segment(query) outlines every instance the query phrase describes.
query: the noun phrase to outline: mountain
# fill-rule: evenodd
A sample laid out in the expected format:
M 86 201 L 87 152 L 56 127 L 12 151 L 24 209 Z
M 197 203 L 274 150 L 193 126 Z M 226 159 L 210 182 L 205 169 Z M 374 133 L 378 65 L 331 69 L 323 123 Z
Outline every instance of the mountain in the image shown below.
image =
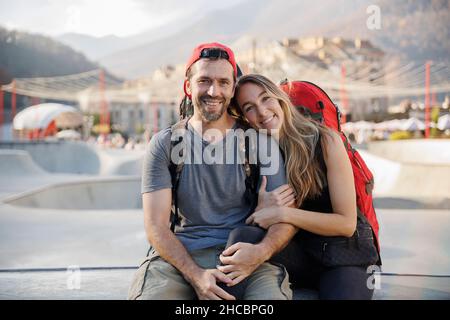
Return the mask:
M 78 51 L 83 52 L 90 60 L 97 61 L 106 56 L 151 42 L 156 41 L 162 38 L 167 37 L 180 31 L 187 26 L 192 24 L 199 18 L 195 16 L 190 16 L 183 19 L 183 23 L 178 23 L 178 21 L 159 26 L 138 34 L 125 37 L 119 37 L 111 35 L 100 37 L 95 37 L 83 34 L 71 33 L 66 33 L 55 38 L 56 40 L 68 45 Z
M 136 77 L 150 74 L 153 71 L 160 66 L 168 64 L 177 64 L 186 60 L 194 45 L 202 42 L 211 41 L 219 41 L 226 44 L 230 44 L 242 35 L 242 31 L 249 28 L 251 21 L 247 16 L 247 13 L 252 10 L 257 11 L 261 8 L 267 0 L 252 0 L 241 5 L 238 11 L 235 7 L 220 10 L 210 13 L 202 18 L 194 24 L 184 28 L 173 35 L 136 47 L 113 54 L 100 60 L 105 65 L 112 70 L 123 76 Z
M 450 0 L 403 0 L 399 1 L 377 0 L 323 0 L 312 3 L 308 1 L 273 0 L 245 0 L 237 5 L 205 14 L 200 12 L 193 17 L 167 25 L 152 33 L 145 33 L 131 37 L 111 40 L 115 43 L 123 41 L 121 45 L 103 46 L 109 50 L 99 49 L 98 60 L 117 74 L 131 78 L 147 75 L 162 65 L 184 63 L 195 44 L 205 41 L 220 41 L 231 46 L 239 43 L 239 47 L 245 47 L 245 42 L 254 37 L 260 39 L 260 43 L 270 40 L 280 40 L 285 37 L 316 36 L 360 38 L 367 39 L 391 55 L 411 60 L 448 60 L 450 31 Z M 381 30 L 370 30 L 366 24 L 370 14 L 365 11 L 371 4 L 380 7 Z M 103 56 L 107 50 L 109 53 Z
M 355 11 L 353 15 L 330 24 L 322 30 L 324 35 L 351 37 L 357 36 L 371 40 L 374 44 L 391 53 L 396 54 L 405 59 L 418 61 L 433 60 L 449 62 L 450 44 L 450 0 L 407 0 L 399 1 L 379 0 L 373 3 L 380 7 L 381 19 L 381 30 L 371 30 L 367 27 L 356 29 L 355 26 L 365 24 L 368 14 L 362 10 Z
M 4 84 L 9 83 L 13 78 L 28 77 L 38 77 L 55 76 L 71 74 L 83 72 L 99 68 L 98 65 L 90 61 L 82 54 L 73 50 L 69 46 L 59 43 L 51 38 L 35 34 L 10 30 L 0 27 L 0 81 Z
M 77 51 L 81 52 L 85 55 L 90 59 L 95 61 L 100 57 L 110 54 L 112 52 L 119 51 L 126 47 L 125 43 L 130 41 L 126 39 L 111 35 L 97 38 L 88 35 L 73 33 L 67 33 L 60 36 L 56 37 L 56 40 L 67 45 L 71 47 Z M 130 42 L 128 46 L 132 46 L 134 45 Z

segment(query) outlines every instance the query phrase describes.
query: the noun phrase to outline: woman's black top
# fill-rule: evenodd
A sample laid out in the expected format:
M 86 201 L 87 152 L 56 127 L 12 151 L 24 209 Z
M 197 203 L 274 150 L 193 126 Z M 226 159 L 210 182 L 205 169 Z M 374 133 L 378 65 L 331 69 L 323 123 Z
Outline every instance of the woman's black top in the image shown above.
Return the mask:
M 325 213 L 332 213 L 333 209 L 329 192 L 328 184 L 327 179 L 327 169 L 325 161 L 321 144 L 321 139 L 319 139 L 316 146 L 315 150 L 314 161 L 318 161 L 322 170 L 323 174 L 323 182 L 324 186 L 322 190 L 318 196 L 314 197 L 310 197 L 305 199 L 299 208 L 304 210 Z M 319 237 L 319 235 L 303 230 L 299 230 L 297 236 Z

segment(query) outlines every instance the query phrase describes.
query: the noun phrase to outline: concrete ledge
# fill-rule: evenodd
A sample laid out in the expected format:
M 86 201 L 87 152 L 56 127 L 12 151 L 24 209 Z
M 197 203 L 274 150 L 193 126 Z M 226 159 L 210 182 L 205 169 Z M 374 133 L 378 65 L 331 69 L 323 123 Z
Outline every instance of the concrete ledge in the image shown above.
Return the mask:
M 76 288 L 75 274 L 67 271 L 50 271 L 0 272 L 0 299 L 45 299 L 68 300 L 122 300 L 126 299 L 129 285 L 135 272 L 134 268 L 123 269 L 81 270 L 80 275 L 79 289 Z M 374 292 L 374 300 L 421 299 L 450 299 L 450 277 L 409 276 L 401 275 L 381 275 L 380 288 Z M 317 294 L 314 290 L 301 289 L 294 291 L 294 300 L 317 300 Z

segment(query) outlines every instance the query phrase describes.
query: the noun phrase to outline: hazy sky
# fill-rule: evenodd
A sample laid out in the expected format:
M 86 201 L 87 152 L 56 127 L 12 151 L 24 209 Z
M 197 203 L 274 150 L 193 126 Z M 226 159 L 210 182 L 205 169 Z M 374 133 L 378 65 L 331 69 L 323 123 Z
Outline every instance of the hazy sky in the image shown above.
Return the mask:
M 134 34 L 185 16 L 229 6 L 245 0 L 212 1 L 208 0 L 0 0 L 0 24 L 10 29 L 17 29 L 54 36 L 64 33 L 73 32 L 87 34 L 94 36 L 101 36 L 112 34 L 119 36 L 124 36 Z

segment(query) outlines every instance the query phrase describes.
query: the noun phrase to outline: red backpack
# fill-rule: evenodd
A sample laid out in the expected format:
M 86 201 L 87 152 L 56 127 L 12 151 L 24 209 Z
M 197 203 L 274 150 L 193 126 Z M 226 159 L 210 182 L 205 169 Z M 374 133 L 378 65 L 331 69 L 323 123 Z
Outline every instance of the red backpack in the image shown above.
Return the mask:
M 280 88 L 289 96 L 292 103 L 301 113 L 313 119 L 338 132 L 342 139 L 346 148 L 353 170 L 357 200 L 357 206 L 358 214 L 364 215 L 372 228 L 375 235 L 376 245 L 379 251 L 379 240 L 378 236 L 379 226 L 373 204 L 372 192 L 374 185 L 373 175 L 360 155 L 350 144 L 345 134 L 341 131 L 340 120 L 341 115 L 337 105 L 335 105 L 325 91 L 316 85 L 306 81 L 290 81 L 285 80 L 280 84 Z

